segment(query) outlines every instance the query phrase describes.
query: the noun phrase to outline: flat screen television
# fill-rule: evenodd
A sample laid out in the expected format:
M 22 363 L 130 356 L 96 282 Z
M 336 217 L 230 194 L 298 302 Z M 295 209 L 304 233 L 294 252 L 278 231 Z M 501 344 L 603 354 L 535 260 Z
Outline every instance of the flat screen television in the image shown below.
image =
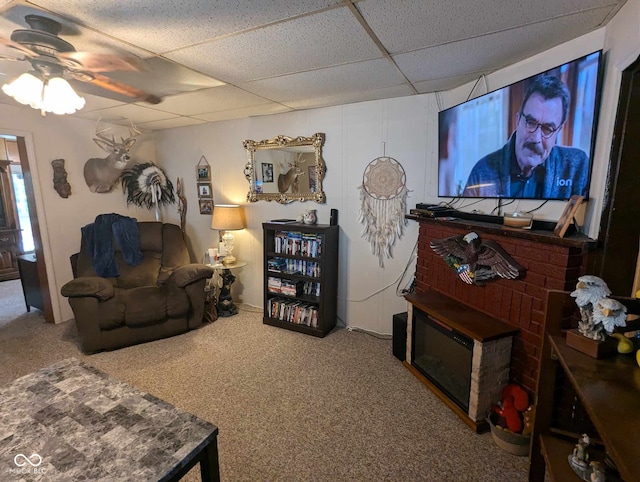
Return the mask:
M 602 51 L 598 51 L 439 112 L 439 134 L 438 197 L 568 200 L 572 195 L 581 195 L 588 199 L 589 185 L 601 90 L 602 66 Z

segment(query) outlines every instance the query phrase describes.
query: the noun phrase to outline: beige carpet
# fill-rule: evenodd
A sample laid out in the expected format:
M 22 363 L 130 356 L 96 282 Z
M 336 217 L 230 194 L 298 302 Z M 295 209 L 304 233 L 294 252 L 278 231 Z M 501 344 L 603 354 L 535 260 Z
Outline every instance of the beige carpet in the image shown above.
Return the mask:
M 0 327 L 18 317 L 27 313 L 20 279 L 0 282 Z M 31 308 L 32 311 L 38 311 L 37 309 Z
M 236 316 L 219 320 L 198 330 L 177 337 L 86 357 L 78 350 L 74 324 L 47 325 L 39 315 L 24 315 L 0 327 L 0 385 L 66 357 L 74 356 L 116 377 L 166 400 L 219 426 L 219 454 L 222 481 L 524 481 L 527 475 L 527 458 L 512 456 L 499 449 L 488 434 L 476 435 L 391 355 L 391 341 L 341 329 L 321 339 L 263 325 L 259 314 L 245 309 Z M 199 472 L 193 469 L 185 480 L 199 480 Z

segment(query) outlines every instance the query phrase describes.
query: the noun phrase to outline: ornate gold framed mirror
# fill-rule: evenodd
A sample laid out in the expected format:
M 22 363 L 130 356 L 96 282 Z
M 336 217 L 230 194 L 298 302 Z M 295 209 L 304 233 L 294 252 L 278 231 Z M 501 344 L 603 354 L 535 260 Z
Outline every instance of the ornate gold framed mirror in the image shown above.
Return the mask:
M 314 201 L 318 203 L 327 202 L 323 188 L 323 182 L 326 166 L 322 156 L 322 148 L 325 137 L 323 133 L 317 133 L 310 137 L 296 137 L 278 136 L 274 138 L 260 141 L 245 140 L 243 144 L 247 152 L 248 160 L 244 173 L 250 185 L 247 200 L 253 203 L 260 200 L 275 201 L 284 204 L 294 201 Z

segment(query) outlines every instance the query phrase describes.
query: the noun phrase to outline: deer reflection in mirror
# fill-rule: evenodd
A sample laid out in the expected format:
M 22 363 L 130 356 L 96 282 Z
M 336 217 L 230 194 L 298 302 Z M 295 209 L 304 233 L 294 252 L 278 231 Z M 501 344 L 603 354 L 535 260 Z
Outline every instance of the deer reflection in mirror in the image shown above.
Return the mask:
M 283 136 L 258 142 L 247 140 L 243 144 L 248 153 L 248 162 L 245 168 L 245 175 L 250 184 L 250 188 L 247 198 L 251 203 L 259 200 L 276 201 L 282 203 L 287 203 L 296 200 L 304 201 L 311 200 L 321 203 L 325 202 L 325 195 L 322 189 L 322 182 L 325 171 L 325 165 L 322 155 L 323 134 L 316 134 L 311 137 L 300 137 L 294 138 Z

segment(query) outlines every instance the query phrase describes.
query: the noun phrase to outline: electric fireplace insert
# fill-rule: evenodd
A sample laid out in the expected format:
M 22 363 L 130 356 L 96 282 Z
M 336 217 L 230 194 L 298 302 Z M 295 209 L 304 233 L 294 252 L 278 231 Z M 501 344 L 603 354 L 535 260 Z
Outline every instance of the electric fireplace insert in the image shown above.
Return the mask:
M 412 365 L 450 398 L 457 405 L 467 413 L 469 407 L 469 400 L 471 384 L 472 359 L 474 340 L 465 335 L 431 317 L 414 307 L 413 314 Z

